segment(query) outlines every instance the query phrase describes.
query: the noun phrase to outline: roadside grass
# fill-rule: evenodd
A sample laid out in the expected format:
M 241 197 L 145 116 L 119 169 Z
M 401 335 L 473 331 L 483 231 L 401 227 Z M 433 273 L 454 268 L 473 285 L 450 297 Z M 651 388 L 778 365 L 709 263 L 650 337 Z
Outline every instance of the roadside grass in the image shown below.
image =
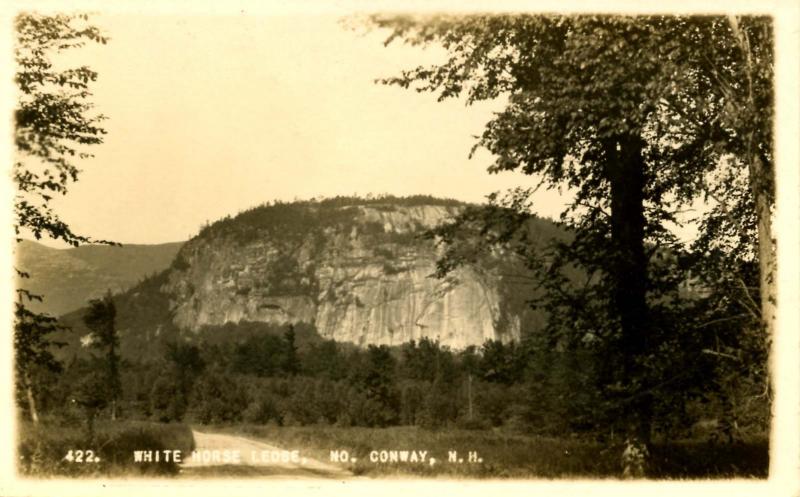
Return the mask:
M 731 443 L 712 442 L 700 440 L 684 440 L 656 443 L 651 448 L 652 478 L 767 478 L 769 465 L 769 442 L 767 436 L 763 437 Z
M 452 429 L 430 430 L 414 427 L 371 428 L 322 426 L 287 427 L 245 424 L 234 426 L 214 426 L 206 429 L 253 438 L 290 450 L 300 450 L 304 456 L 311 457 L 327 463 L 331 463 L 331 451 L 347 451 L 350 458 L 358 461 L 343 465 L 356 475 L 375 477 L 454 477 L 481 478 L 620 478 L 622 445 L 610 446 L 593 441 L 514 434 L 498 430 L 474 430 Z M 768 469 L 768 441 L 764 439 L 746 443 L 714 444 L 704 441 L 681 441 L 657 442 L 652 445 L 649 477 L 660 479 L 732 478 L 766 478 Z M 382 450 L 423 450 L 437 461 L 434 465 L 427 463 L 383 463 L 370 460 L 370 452 Z M 448 451 L 456 451 L 461 462 L 448 462 Z M 475 452 L 482 462 L 469 462 L 469 452 Z
M 171 424 L 132 420 L 97 420 L 93 441 L 84 427 L 58 418 L 47 417 L 37 425 L 22 421 L 18 426 L 18 473 L 23 476 L 36 477 L 57 477 L 61 476 L 84 477 L 163 476 L 176 475 L 180 469 L 178 464 L 171 462 L 134 463 L 134 450 L 170 450 L 179 449 L 186 455 L 195 447 L 191 430 L 187 425 L 175 423 Z M 92 451 L 95 461 L 87 461 L 87 451 Z M 82 451 L 83 462 L 78 462 L 78 451 Z M 71 450 L 72 460 L 66 458 Z

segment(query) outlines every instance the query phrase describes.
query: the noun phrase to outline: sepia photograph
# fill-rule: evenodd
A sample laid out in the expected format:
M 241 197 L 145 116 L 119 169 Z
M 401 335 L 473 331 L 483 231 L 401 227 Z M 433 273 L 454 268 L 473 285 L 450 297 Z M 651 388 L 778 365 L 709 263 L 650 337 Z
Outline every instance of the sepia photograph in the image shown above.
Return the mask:
M 89 4 L 35 8 L 33 2 L 7 7 L 8 110 L 8 305 L 4 318 L 10 442 L 4 446 L 16 485 L 0 489 L 6 495 L 36 495 L 103 481 L 109 491 L 140 484 L 192 489 L 227 481 L 263 494 L 285 483 L 358 486 L 388 482 L 483 484 L 656 484 L 736 482 L 758 494 L 798 492 L 798 354 L 797 7 L 778 1 L 765 10 L 668 11 L 564 10 L 536 7 L 495 10 L 388 4 L 308 8 L 246 4 L 189 9 Z

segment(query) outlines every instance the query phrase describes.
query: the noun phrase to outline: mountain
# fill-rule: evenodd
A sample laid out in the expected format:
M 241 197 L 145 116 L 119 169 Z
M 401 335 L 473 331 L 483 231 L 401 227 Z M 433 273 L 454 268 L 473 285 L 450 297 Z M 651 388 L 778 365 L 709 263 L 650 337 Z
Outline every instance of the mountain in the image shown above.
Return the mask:
M 89 245 L 66 249 L 54 249 L 33 241 L 23 240 L 15 246 L 15 268 L 30 274 L 30 278 L 17 278 L 17 286 L 44 296 L 44 302 L 31 302 L 29 306 L 38 312 L 45 312 L 57 316 L 85 306 L 88 300 L 102 295 L 108 290 L 120 292 L 133 286 L 148 275 L 160 272 L 167 268 L 183 244 L 179 242 L 153 245 L 129 245 L 119 246 Z
M 427 336 L 455 349 L 481 344 L 489 339 L 505 341 L 519 339 L 522 334 L 539 329 L 544 319 L 525 302 L 533 294 L 531 279 L 521 278 L 526 269 L 501 251 L 485 258 L 479 266 L 458 269 L 444 279 L 433 278 L 440 249 L 431 239 L 421 236 L 429 229 L 455 217 L 467 204 L 424 196 L 374 199 L 344 198 L 263 205 L 204 227 L 199 234 L 181 246 L 169 268 L 116 297 L 117 319 L 124 354 L 138 356 L 154 351 L 155 343 L 176 338 L 218 340 L 226 336 L 235 341 L 243 329 L 275 332 L 288 323 L 315 331 L 318 337 L 365 346 L 369 344 L 397 345 Z M 78 337 L 87 332 L 80 323 L 80 313 L 74 313 L 66 319 Z M 559 229 L 550 221 L 534 219 L 543 237 Z

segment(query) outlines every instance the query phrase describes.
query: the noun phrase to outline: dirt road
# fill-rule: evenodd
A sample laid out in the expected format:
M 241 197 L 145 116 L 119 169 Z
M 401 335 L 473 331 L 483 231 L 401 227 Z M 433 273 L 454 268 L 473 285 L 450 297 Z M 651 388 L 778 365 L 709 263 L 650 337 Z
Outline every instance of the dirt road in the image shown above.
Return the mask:
M 213 477 L 226 476 L 231 477 L 250 476 L 284 478 L 318 478 L 349 479 L 353 474 L 340 466 L 319 461 L 304 455 L 302 450 L 291 448 L 281 448 L 240 436 L 215 433 L 206 433 L 194 430 L 195 452 L 184 456 L 180 475 L 188 477 Z

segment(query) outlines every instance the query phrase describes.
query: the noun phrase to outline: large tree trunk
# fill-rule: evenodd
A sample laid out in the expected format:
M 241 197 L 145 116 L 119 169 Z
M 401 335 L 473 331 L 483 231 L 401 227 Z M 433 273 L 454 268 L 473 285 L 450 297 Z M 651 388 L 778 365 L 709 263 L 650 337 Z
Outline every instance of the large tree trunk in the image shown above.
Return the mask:
M 748 167 L 749 181 L 757 215 L 760 301 L 762 322 L 768 336 L 772 336 L 775 324 L 777 267 L 775 245 L 772 233 L 772 217 L 771 210 L 775 179 L 773 169 L 763 160 L 759 150 L 755 128 L 745 133 L 743 154 Z M 741 26 L 737 16 L 728 16 L 728 23 L 741 52 L 743 60 L 746 93 L 742 102 L 730 102 L 743 107 L 741 113 L 746 123 L 759 122 L 755 119 L 746 118 L 757 116 L 760 111 L 755 99 L 754 76 L 759 70 L 753 56 L 753 47 L 746 31 Z M 762 59 L 761 64 L 766 64 Z
M 606 171 L 610 183 L 611 203 L 611 228 L 612 254 L 611 267 L 614 290 L 611 297 L 612 313 L 620 319 L 621 334 L 619 345 L 622 363 L 623 384 L 628 386 L 622 408 L 627 426 L 627 442 L 626 455 L 630 460 L 624 463 L 627 476 L 643 477 L 647 445 L 650 441 L 651 421 L 651 399 L 643 390 L 643 381 L 646 376 L 641 361 L 648 348 L 648 308 L 646 300 L 647 277 L 647 260 L 644 244 L 645 221 L 644 208 L 645 165 L 642 153 L 644 142 L 637 136 L 623 136 L 605 142 Z
M 777 268 L 775 246 L 771 226 L 771 203 L 768 193 L 771 188 L 763 183 L 771 180 L 772 175 L 766 168 L 758 154 L 753 154 L 749 164 L 750 183 L 753 196 L 758 223 L 758 240 L 760 301 L 762 321 L 768 336 L 772 336 L 774 331 L 776 312 L 776 286 Z

